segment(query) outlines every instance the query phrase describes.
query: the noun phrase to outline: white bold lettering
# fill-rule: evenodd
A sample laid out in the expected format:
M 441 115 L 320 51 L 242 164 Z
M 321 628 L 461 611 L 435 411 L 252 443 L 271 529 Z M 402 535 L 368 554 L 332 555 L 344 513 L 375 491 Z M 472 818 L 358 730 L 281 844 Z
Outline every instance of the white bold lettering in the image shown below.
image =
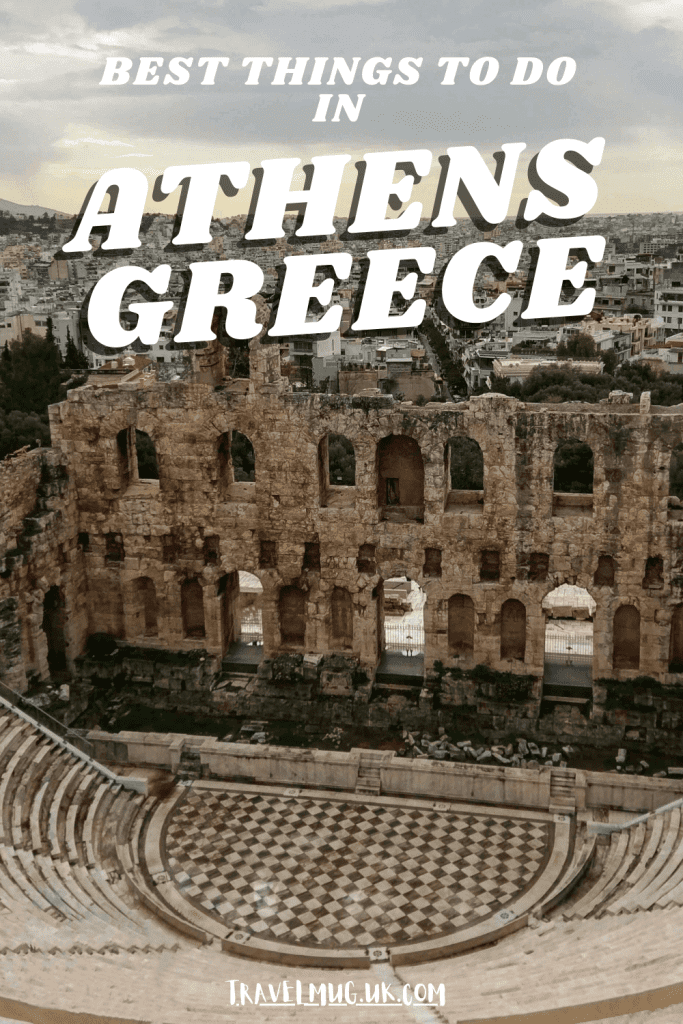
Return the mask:
M 263 329 L 256 319 L 256 305 L 252 300 L 263 285 L 264 275 L 260 267 L 248 260 L 227 260 L 211 262 L 201 262 L 190 264 L 192 276 L 183 318 L 182 328 L 174 340 L 179 343 L 214 340 L 216 336 L 211 327 L 214 310 L 218 307 L 227 309 L 226 330 L 230 337 L 239 340 L 252 339 Z M 223 293 L 218 292 L 222 274 L 231 274 L 233 279 L 230 291 Z
M 128 82 L 130 77 L 129 73 L 133 63 L 131 59 L 123 57 L 121 58 L 107 58 L 102 78 L 99 85 L 122 85 Z
M 281 158 L 262 161 L 263 177 L 251 229 L 245 235 L 246 240 L 256 240 L 283 237 L 285 233 L 282 226 L 286 205 L 305 202 L 306 207 L 302 225 L 296 232 L 297 236 L 317 236 L 331 234 L 335 231 L 333 219 L 344 168 L 350 159 L 349 155 L 338 155 L 315 157 L 311 159 L 314 171 L 310 189 L 291 190 L 291 183 L 294 170 L 300 162 L 297 158 Z
M 121 326 L 119 313 L 125 290 L 136 281 L 146 284 L 157 294 L 161 295 L 166 291 L 170 279 L 171 265 L 161 265 L 151 272 L 139 267 L 128 266 L 116 268 L 103 276 L 96 284 L 91 295 L 88 310 L 88 326 L 94 338 L 108 348 L 125 348 L 137 340 L 150 347 L 158 341 L 164 314 L 174 306 L 171 300 L 160 302 L 133 302 L 128 307 L 129 311 L 137 314 L 138 320 L 135 330 L 126 330 Z
M 433 271 L 436 253 L 433 247 L 401 248 L 369 251 L 367 255 L 370 262 L 364 293 L 358 318 L 352 326 L 353 331 L 360 331 L 401 327 L 415 327 L 422 323 L 426 306 L 424 299 L 414 301 L 402 315 L 390 315 L 390 308 L 393 295 L 396 291 L 407 301 L 414 297 L 418 277 L 416 272 L 410 272 L 402 281 L 397 281 L 397 272 L 402 261 L 414 260 L 423 274 Z
M 317 321 L 306 321 L 310 300 L 315 298 L 323 307 L 330 304 L 335 281 L 327 276 L 319 285 L 314 285 L 316 270 L 321 266 L 331 266 L 339 279 L 347 279 L 350 273 L 353 257 L 348 253 L 317 254 L 285 257 L 286 273 L 275 322 L 268 334 L 274 337 L 326 333 L 338 330 L 341 320 L 343 307 L 337 303 Z
M 571 303 L 560 305 L 559 298 L 564 281 L 568 281 L 574 288 L 579 289 L 583 285 L 587 268 L 586 261 L 577 262 L 571 269 L 567 269 L 568 256 L 572 249 L 584 248 L 593 262 L 599 262 L 603 257 L 605 246 L 605 238 L 601 236 L 579 236 L 542 239 L 537 242 L 540 252 L 536 268 L 528 307 L 521 315 L 521 319 L 543 319 L 568 316 L 587 316 L 592 310 L 595 298 L 595 288 L 587 288 Z
M 520 154 L 526 147 L 524 143 L 508 143 L 501 147 L 505 156 L 500 181 L 496 181 L 477 149 L 472 146 L 447 148 L 447 173 L 439 209 L 433 223 L 433 227 L 450 227 L 458 223 L 452 215 L 461 181 L 470 194 L 484 220 L 490 224 L 499 224 L 506 218 L 508 211 Z
M 527 201 L 524 217 L 527 222 L 533 222 L 543 213 L 561 220 L 571 220 L 587 214 L 595 203 L 598 195 L 597 185 L 590 175 L 565 158 L 568 153 L 575 152 L 594 167 L 600 164 L 604 149 L 605 139 L 597 136 L 588 143 L 570 139 L 562 139 L 551 142 L 542 148 L 536 160 L 536 172 L 543 182 L 564 195 L 568 202 L 562 206 L 557 206 L 539 190 L 532 190 Z
M 241 188 L 246 185 L 249 174 L 249 163 L 244 161 L 239 162 L 172 166 L 165 170 L 159 188 L 167 195 L 171 194 L 185 179 L 189 180 L 179 233 L 171 240 L 173 245 L 203 244 L 211 241 L 210 225 L 220 181 L 223 176 L 227 177 L 235 188 Z
M 89 236 L 94 226 L 110 226 L 108 237 L 100 246 L 104 250 L 138 248 L 141 244 L 138 236 L 148 190 L 147 179 L 141 171 L 133 168 L 117 168 L 106 172 L 95 185 L 82 216 L 81 222 L 74 237 L 63 246 L 63 252 L 87 252 L 91 250 Z M 115 201 L 110 198 L 109 211 L 105 213 L 98 212 L 107 195 L 108 189 L 118 189 Z
M 188 69 L 193 63 L 193 58 L 189 57 L 173 57 L 169 63 L 169 73 L 164 76 L 163 84 L 181 85 L 185 84 L 189 81 L 190 75 Z
M 398 164 L 411 163 L 419 176 L 428 175 L 433 157 L 429 150 L 408 150 L 384 153 L 365 153 L 366 168 L 355 218 L 347 229 L 351 233 L 407 230 L 419 225 L 422 203 L 414 202 L 398 217 L 391 219 L 385 217 L 386 207 L 394 196 L 403 203 L 408 202 L 414 183 L 414 175 L 406 174 L 397 184 L 393 182 Z
M 503 247 L 488 242 L 474 243 L 463 248 L 451 258 L 444 274 L 442 285 L 442 296 L 445 306 L 452 315 L 461 321 L 475 323 L 483 323 L 491 321 L 504 312 L 511 302 L 509 294 L 501 295 L 489 306 L 482 308 L 475 305 L 472 297 L 475 278 L 482 261 L 492 255 L 509 274 L 517 269 L 523 246 L 522 241 L 514 241 Z

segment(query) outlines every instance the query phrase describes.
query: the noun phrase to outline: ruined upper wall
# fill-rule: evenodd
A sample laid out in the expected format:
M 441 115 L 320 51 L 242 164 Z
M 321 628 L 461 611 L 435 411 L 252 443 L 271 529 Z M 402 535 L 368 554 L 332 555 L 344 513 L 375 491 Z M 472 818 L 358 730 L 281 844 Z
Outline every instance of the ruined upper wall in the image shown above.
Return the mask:
M 683 438 L 683 408 L 655 408 L 643 413 L 638 405 L 528 405 L 494 393 L 457 405 L 415 406 L 390 399 L 294 394 L 273 383 L 238 394 L 229 381 L 216 386 L 178 381 L 141 388 L 78 389 L 51 411 L 54 444 L 67 461 L 76 495 L 77 530 L 89 533 L 90 547 L 84 558 L 89 591 L 90 626 L 129 637 L 137 635 L 127 609 L 135 604 L 131 588 L 140 577 L 152 579 L 159 602 L 159 646 L 179 648 L 198 645 L 183 630 L 179 591 L 183 580 L 197 578 L 204 592 L 207 649 L 219 655 L 225 649 L 218 592 L 224 575 L 240 568 L 257 574 L 263 583 L 266 655 L 286 648 L 278 606 L 281 587 L 295 586 L 305 592 L 306 634 L 303 649 L 319 654 L 334 649 L 329 630 L 331 593 L 338 586 L 351 593 L 354 608 L 353 653 L 367 667 L 377 660 L 377 585 L 383 579 L 407 573 L 426 590 L 427 663 L 453 660 L 448 637 L 448 600 L 454 594 L 468 595 L 475 605 L 477 639 L 471 659 L 518 671 L 542 671 L 544 614 L 540 602 L 555 585 L 567 581 L 587 587 L 597 600 L 595 675 L 614 675 L 612 621 L 619 605 L 634 605 L 642 617 L 640 671 L 663 677 L 668 671 L 671 610 L 683 597 L 683 525 L 668 508 L 670 453 Z M 553 458 L 558 442 L 573 437 L 591 445 L 595 461 L 593 495 L 553 496 Z M 423 502 L 402 511 L 381 508 L 387 465 L 379 443 L 392 435 L 403 439 L 404 454 L 394 452 L 398 478 L 420 462 L 424 480 Z M 484 494 L 450 492 L 445 453 L 449 438 L 468 435 L 479 443 L 484 457 Z M 160 481 L 132 481 L 122 472 L 118 433 L 135 426 L 155 441 Z M 249 437 L 255 450 L 255 483 L 221 481 L 219 438 L 234 429 Z M 323 439 L 334 432 L 353 442 L 356 462 L 355 487 L 337 488 L 328 484 Z M 522 661 L 505 658 L 501 647 L 502 605 L 512 599 L 526 608 L 526 650 Z M 497 575 L 482 573 L 483 551 L 498 561 Z M 362 545 L 375 549 L 368 565 L 358 559 Z M 600 559 L 612 559 L 613 576 L 599 572 Z M 115 613 L 106 612 L 108 600 L 119 589 Z M 112 536 L 121 546 L 121 558 L 111 557 Z M 317 546 L 320 564 L 310 565 L 310 551 Z

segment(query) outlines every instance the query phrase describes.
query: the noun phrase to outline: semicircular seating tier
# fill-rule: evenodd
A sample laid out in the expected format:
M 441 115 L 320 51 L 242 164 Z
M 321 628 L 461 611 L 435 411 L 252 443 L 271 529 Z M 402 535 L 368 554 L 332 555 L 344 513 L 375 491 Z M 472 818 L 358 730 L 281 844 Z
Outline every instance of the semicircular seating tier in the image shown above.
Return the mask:
M 146 796 L 3 703 L 0 713 L 0 1015 L 38 1021 L 37 994 L 50 1009 L 137 1020 L 225 1022 L 227 978 L 239 978 L 251 987 L 299 978 L 305 986 L 341 977 L 360 991 L 384 977 L 390 985 L 444 984 L 445 1001 L 437 1020 L 516 1023 L 523 1014 L 543 1013 L 550 1024 L 557 1009 L 583 1006 L 627 1014 L 649 1009 L 648 1024 L 666 1024 L 667 1005 L 682 1002 L 683 954 L 683 825 L 681 807 L 673 804 L 624 828 L 616 818 L 604 836 L 586 813 L 573 816 L 349 793 L 301 791 L 203 781 L 160 788 Z M 370 1008 L 336 1006 L 335 1019 L 363 1024 L 375 1018 Z M 416 1009 L 398 1005 L 393 1012 L 397 1022 L 415 1020 Z M 344 967 L 344 975 L 330 974 L 329 966 Z

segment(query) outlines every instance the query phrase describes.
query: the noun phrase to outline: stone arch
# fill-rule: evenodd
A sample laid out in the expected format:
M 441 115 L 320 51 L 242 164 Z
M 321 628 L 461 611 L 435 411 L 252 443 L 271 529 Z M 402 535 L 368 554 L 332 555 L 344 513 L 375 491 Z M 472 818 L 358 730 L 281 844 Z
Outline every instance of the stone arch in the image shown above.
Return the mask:
M 380 440 L 377 446 L 377 498 L 378 506 L 382 511 L 382 518 L 400 521 L 412 520 L 422 522 L 424 517 L 424 467 L 422 453 L 416 440 L 406 435 L 398 435 L 390 434 Z
M 390 571 L 383 572 L 382 587 L 379 593 L 382 603 L 383 637 L 383 649 L 393 655 L 399 655 L 413 665 L 423 664 L 415 659 L 423 657 L 425 646 L 425 619 L 427 600 L 427 592 L 407 570 L 395 562 Z
M 554 493 L 593 494 L 594 461 L 593 450 L 587 443 L 576 438 L 563 438 L 557 444 L 553 459 L 553 489 Z
M 501 607 L 501 641 L 500 654 L 501 660 L 515 660 L 524 661 L 526 650 L 526 607 L 521 601 L 514 599 L 507 599 Z
M 456 655 L 471 655 L 474 651 L 475 621 L 475 608 L 472 598 L 463 594 L 453 594 L 448 601 L 448 644 L 449 652 Z
M 294 585 L 290 585 L 281 587 L 278 601 L 281 642 L 290 645 L 303 646 L 305 641 L 305 617 L 306 595 L 300 588 Z
M 139 636 L 154 637 L 158 636 L 158 604 L 155 584 L 150 577 L 138 577 L 134 583 L 134 588 L 136 604 L 136 628 L 135 633 Z
M 353 648 L 353 601 L 350 592 L 344 588 L 335 587 L 332 592 L 330 603 L 330 643 L 333 648 L 349 649 Z
M 615 613 L 613 623 L 613 669 L 634 670 L 640 668 L 640 612 L 635 606 L 630 604 L 620 606 Z
M 67 643 L 66 638 L 66 609 L 64 596 L 60 587 L 56 585 L 49 588 L 44 597 L 42 627 L 47 639 L 47 654 L 48 666 L 51 672 L 65 671 L 67 667 L 66 654 Z
M 673 608 L 671 621 L 670 634 L 670 648 L 669 653 L 670 671 L 677 672 L 683 671 L 683 604 L 678 604 Z
M 186 638 L 201 639 L 206 636 L 203 594 L 203 589 L 199 580 L 194 577 L 183 581 L 181 585 L 181 609 L 183 628 L 183 633 Z

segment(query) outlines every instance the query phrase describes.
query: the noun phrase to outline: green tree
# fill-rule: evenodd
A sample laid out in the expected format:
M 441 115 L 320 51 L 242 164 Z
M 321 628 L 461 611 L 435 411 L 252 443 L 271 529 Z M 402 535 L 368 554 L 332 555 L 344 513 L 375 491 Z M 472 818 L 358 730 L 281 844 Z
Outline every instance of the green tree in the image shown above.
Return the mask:
M 68 326 L 67 328 L 67 340 L 66 351 L 64 361 L 64 365 L 71 369 L 88 369 L 88 361 L 86 356 L 76 348 L 72 338 Z
M 554 457 L 554 491 L 565 493 L 593 493 L 593 474 L 594 464 L 593 453 L 590 447 L 585 443 L 575 439 L 562 439 L 558 445 Z
M 26 413 L 15 410 L 6 413 L 0 409 L 0 459 L 24 446 L 43 446 L 50 446 L 50 434 L 47 414 Z
M 342 435 L 330 435 L 328 442 L 328 456 L 329 478 L 330 484 L 337 485 L 351 486 L 355 485 L 355 455 L 353 445 L 350 440 Z
M 608 375 L 613 376 L 617 367 L 617 356 L 613 349 L 611 349 L 606 351 L 601 355 L 604 371 Z
M 47 412 L 47 406 L 58 401 L 62 396 L 59 350 L 54 343 L 27 330 L 23 335 L 22 341 L 12 347 L 9 360 L 4 359 L 0 360 L 0 408 L 6 412 L 17 410 L 21 412 L 43 414 Z
M 450 485 L 452 490 L 482 490 L 484 486 L 483 479 L 484 464 L 482 451 L 478 443 L 469 437 L 458 437 L 449 439 Z
M 565 341 L 560 342 L 557 348 L 557 354 L 559 358 L 570 358 L 579 360 L 584 359 L 592 359 L 596 357 L 597 352 L 595 342 L 591 335 L 582 332 L 571 336 Z
M 52 316 L 48 316 L 46 323 L 46 340 L 56 345 L 56 341 L 54 331 L 54 324 Z

